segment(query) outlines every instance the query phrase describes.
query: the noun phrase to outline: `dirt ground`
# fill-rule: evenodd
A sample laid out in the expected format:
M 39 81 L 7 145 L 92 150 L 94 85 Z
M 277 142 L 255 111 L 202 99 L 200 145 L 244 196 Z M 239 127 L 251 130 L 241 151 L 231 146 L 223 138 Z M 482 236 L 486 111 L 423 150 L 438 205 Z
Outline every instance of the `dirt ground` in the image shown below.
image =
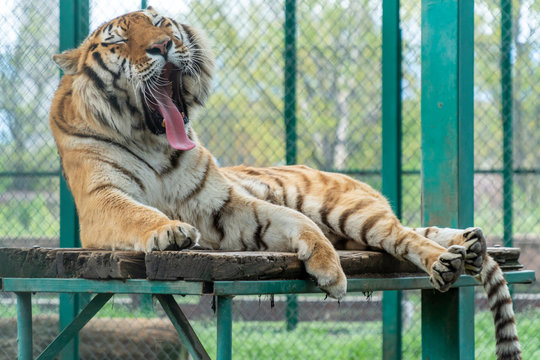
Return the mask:
M 120 321 L 107 318 L 95 318 L 83 328 L 80 334 L 80 359 L 90 359 L 101 360 L 105 359 L 116 360 L 126 359 L 141 360 L 160 359 L 183 360 L 188 358 L 186 350 L 181 346 L 177 333 L 168 319 L 132 319 Z M 33 323 L 33 336 L 34 358 L 39 354 L 58 332 L 58 316 L 35 316 Z M 0 319 L 0 359 L 12 360 L 17 358 L 17 336 L 16 319 Z

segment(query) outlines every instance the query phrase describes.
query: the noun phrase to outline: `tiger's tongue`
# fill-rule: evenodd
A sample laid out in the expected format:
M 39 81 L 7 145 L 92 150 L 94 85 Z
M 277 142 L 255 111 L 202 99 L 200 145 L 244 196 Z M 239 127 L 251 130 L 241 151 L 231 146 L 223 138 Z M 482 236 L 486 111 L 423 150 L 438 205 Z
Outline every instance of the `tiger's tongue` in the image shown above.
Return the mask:
M 161 89 L 162 91 L 157 92 L 156 98 L 160 112 L 165 122 L 166 136 L 171 146 L 176 149 L 186 151 L 192 149 L 197 145 L 187 137 L 184 125 L 184 120 L 182 116 L 168 94 L 168 90 L 164 89 Z

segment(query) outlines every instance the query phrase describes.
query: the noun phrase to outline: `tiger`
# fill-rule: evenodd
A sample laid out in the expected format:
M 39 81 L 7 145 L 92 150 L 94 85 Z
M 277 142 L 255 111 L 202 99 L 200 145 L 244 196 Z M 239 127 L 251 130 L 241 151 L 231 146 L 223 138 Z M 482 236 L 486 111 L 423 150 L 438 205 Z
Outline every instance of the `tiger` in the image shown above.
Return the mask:
M 50 125 L 59 153 L 63 174 L 74 198 L 79 218 L 81 245 L 86 248 L 134 250 L 145 252 L 190 249 L 253 250 L 295 252 L 308 273 L 328 296 L 339 300 L 346 294 L 347 282 L 336 249 L 379 248 L 398 258 L 409 261 L 427 273 L 434 288 L 442 292 L 447 291 L 463 272 L 477 278 L 487 291 L 496 326 L 498 359 L 521 359 L 521 353 L 510 295 L 500 268 L 486 253 L 486 241 L 480 228 L 454 229 L 433 227 L 411 228 L 401 224 L 385 197 L 368 185 L 345 175 L 320 171 L 300 165 L 259 168 L 247 166 L 219 167 L 211 153 L 199 142 L 192 120 L 210 96 L 215 59 L 207 38 L 201 31 L 147 8 L 120 16 L 99 26 L 78 47 L 53 56 L 53 60 L 64 73 L 53 99 L 50 111 Z

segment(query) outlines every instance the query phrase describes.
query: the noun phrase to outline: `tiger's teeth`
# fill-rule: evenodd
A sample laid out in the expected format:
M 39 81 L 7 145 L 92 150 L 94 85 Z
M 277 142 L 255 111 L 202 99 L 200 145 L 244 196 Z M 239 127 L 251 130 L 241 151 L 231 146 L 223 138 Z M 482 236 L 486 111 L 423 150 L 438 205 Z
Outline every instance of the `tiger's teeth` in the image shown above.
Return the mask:
M 166 123 L 164 119 L 162 122 L 162 127 L 166 128 L 164 127 L 166 127 Z

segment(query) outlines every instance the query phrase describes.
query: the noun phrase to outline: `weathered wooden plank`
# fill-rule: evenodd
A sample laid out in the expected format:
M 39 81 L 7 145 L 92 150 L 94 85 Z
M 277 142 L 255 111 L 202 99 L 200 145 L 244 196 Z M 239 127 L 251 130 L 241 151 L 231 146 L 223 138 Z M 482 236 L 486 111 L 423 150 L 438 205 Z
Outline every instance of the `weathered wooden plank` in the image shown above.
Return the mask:
M 57 254 L 57 266 L 59 277 L 72 277 L 92 279 L 115 279 L 144 278 L 146 275 L 144 261 L 144 253 L 140 252 L 120 251 L 86 251 L 76 252 L 73 251 L 69 252 L 64 252 Z
M 196 251 L 186 250 L 178 252 L 171 251 L 153 252 L 146 255 L 147 278 L 151 280 L 178 280 L 176 279 L 209 281 L 216 280 L 228 280 L 241 279 L 245 280 L 262 279 L 282 279 L 301 278 L 305 272 L 302 264 L 294 253 L 246 252 Z
M 183 251 L 179 252 L 153 252 L 146 255 L 146 262 L 147 278 L 153 280 L 174 280 L 178 279 L 189 280 L 215 281 L 224 280 L 254 280 L 277 279 L 303 279 L 308 277 L 303 264 L 294 253 L 268 252 L 232 252 L 210 251 Z M 386 253 L 370 251 L 339 251 L 340 259 L 345 273 L 350 276 L 369 273 L 380 273 L 419 272 L 417 268 L 409 263 L 399 261 Z
M 523 268 L 523 265 L 519 264 L 520 249 L 513 247 L 503 247 L 497 246 L 495 247 L 489 247 L 487 250 L 488 254 L 497 262 L 503 271 L 516 270 Z
M 5 277 L 57 277 L 56 264 L 56 252 L 38 248 L 2 248 L 0 251 L 0 276 Z
M 81 249 L 39 248 L 0 248 L 0 277 L 19 277 L 64 278 L 111 279 L 145 278 L 144 253 L 127 251 L 108 251 Z
M 260 252 L 196 251 L 192 250 L 155 252 L 146 255 L 140 252 L 77 249 L 19 248 L 0 248 L 0 277 L 116 279 L 145 278 L 152 280 L 200 280 L 205 281 L 238 280 L 293 279 L 307 279 L 303 264 L 294 253 Z M 385 253 L 373 251 L 339 251 L 341 263 L 346 274 L 351 277 L 369 274 L 415 273 L 420 271 L 410 263 L 400 261 Z M 523 267 L 518 263 L 519 249 L 497 247 L 487 249 L 504 270 L 514 270 Z
M 266 252 L 235 252 L 213 251 L 197 251 L 186 250 L 178 252 L 171 251 L 159 252 L 153 252 L 146 255 L 146 268 L 147 278 L 151 280 L 175 280 L 179 279 L 188 280 L 216 281 L 225 280 L 254 280 L 277 279 L 303 279 L 308 277 L 305 271 L 303 264 L 294 253 Z M 400 261 L 386 253 L 373 251 L 338 251 L 343 269 L 348 276 L 371 274 L 415 273 L 422 271 L 408 262 Z M 518 262 L 519 248 L 489 248 L 488 253 L 493 254 L 496 261 L 500 261 L 504 270 L 512 270 L 521 268 Z

